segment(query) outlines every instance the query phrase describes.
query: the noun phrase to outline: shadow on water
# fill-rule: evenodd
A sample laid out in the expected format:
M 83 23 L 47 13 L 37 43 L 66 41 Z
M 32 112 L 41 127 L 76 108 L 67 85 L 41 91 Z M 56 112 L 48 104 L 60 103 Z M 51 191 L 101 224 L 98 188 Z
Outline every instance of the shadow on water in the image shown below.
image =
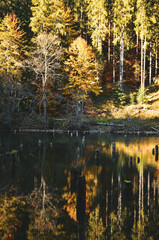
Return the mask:
M 14 134 L 8 133 L 1 133 L 0 140 L 0 239 L 14 239 L 18 240 L 63 239 L 126 239 L 130 240 L 139 239 L 151 239 L 158 240 L 159 234 L 158 221 L 159 223 L 159 168 L 158 153 L 159 137 L 126 137 L 101 134 L 92 134 L 72 132 L 65 134 L 46 134 L 18 133 Z

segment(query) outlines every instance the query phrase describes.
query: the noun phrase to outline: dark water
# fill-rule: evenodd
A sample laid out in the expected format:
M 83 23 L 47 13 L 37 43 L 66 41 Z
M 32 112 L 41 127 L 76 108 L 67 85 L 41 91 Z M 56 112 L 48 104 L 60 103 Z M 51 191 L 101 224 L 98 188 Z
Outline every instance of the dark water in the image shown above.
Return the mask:
M 157 145 L 159 145 L 159 137 L 153 137 L 113 136 L 105 134 L 85 134 L 80 133 L 58 134 L 46 134 L 18 133 L 14 134 L 4 133 L 0 135 L 0 239 L 4 240 L 11 239 L 22 240 L 79 239 L 114 239 L 127 240 L 132 239 L 159 240 L 159 165 L 157 149 L 152 150 Z

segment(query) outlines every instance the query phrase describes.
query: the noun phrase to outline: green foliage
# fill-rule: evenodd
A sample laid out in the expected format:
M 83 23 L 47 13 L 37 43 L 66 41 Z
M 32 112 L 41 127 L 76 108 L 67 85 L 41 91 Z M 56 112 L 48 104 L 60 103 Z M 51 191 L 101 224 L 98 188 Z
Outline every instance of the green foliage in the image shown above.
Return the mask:
M 131 23 L 132 19 L 132 17 L 134 9 L 134 5 L 132 0 L 115 0 L 113 6 L 113 11 L 114 17 L 113 17 L 115 25 L 114 23 L 114 27 L 115 35 L 114 43 L 116 44 L 120 39 L 122 30 L 123 30 L 124 36 L 124 43 L 129 49 L 130 41 L 130 34 L 128 25 Z
M 146 95 L 146 91 L 142 88 L 140 87 L 138 91 L 136 99 L 137 99 L 137 103 L 139 104 L 140 103 L 146 103 L 147 101 Z
M 122 91 L 119 82 L 116 86 L 116 89 L 115 87 L 113 95 L 114 99 L 115 106 L 116 104 L 117 106 L 120 105 L 125 105 L 126 103 L 127 98 L 126 100 L 126 94 Z
M 135 102 L 135 95 L 132 93 L 130 93 L 130 104 L 133 104 L 134 106 Z
M 106 119 L 98 119 L 98 122 L 101 123 L 107 123 L 109 121 Z

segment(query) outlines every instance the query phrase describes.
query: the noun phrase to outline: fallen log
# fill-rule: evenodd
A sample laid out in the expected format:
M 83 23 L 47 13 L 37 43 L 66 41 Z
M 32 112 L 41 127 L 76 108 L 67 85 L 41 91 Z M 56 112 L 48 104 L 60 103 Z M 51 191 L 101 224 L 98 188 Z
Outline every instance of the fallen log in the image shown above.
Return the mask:
M 159 132 L 159 130 L 153 127 L 151 127 L 152 129 L 158 132 Z
M 90 121 L 86 122 L 88 121 L 83 121 L 83 123 L 91 125 L 97 125 L 108 126 L 112 126 L 117 127 L 115 126 L 120 127 L 124 127 L 125 125 L 124 124 L 120 124 L 108 123 L 103 123 L 92 121 Z

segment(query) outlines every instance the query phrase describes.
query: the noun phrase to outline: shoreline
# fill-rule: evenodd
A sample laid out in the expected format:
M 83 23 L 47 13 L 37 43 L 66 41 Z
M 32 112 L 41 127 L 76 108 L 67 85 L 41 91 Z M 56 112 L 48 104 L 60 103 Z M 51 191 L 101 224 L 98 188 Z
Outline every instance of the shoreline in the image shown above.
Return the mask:
M 64 133 L 68 134 L 70 133 L 78 135 L 78 133 L 82 133 L 83 134 L 87 133 L 92 134 L 105 134 L 128 135 L 152 135 L 159 136 L 159 121 L 158 119 L 154 121 L 153 119 L 145 120 L 147 119 L 133 119 L 129 120 L 125 119 L 109 119 L 108 122 L 101 122 L 93 120 L 85 121 L 83 121 L 80 127 L 78 127 L 76 122 L 72 122 L 68 123 L 65 119 L 54 119 L 51 125 L 43 123 L 45 122 L 38 123 L 38 122 L 35 124 L 29 123 L 25 125 L 23 122 L 16 123 L 10 128 L 6 128 L 8 127 L 4 125 L 0 125 L 0 132 L 5 132 L 18 133 L 22 132 L 25 133 L 29 132 L 36 133 L 60 133 L 58 134 Z
M 151 135 L 159 136 L 159 132 L 155 131 L 137 130 L 133 131 L 129 130 L 131 131 L 124 130 L 126 131 L 120 130 L 107 130 L 99 129 L 83 130 L 75 129 L 77 130 L 67 129 L 41 129 L 35 128 L 37 129 L 27 128 L 22 128 L 18 129 L 13 129 L 9 130 L 5 129 L 4 130 L 0 129 L 0 132 L 4 132 L 19 133 L 55 133 L 64 134 L 68 134 L 73 133 L 71 134 L 77 135 L 81 133 L 82 134 L 104 134 L 127 135 L 142 135 L 146 136 Z

